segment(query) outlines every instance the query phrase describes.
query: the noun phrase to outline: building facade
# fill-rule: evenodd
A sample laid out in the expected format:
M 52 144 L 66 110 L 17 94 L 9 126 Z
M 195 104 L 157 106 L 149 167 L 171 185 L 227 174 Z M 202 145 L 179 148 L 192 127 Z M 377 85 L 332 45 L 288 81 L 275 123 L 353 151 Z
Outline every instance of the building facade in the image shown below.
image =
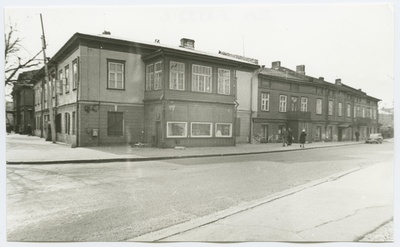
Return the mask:
M 291 129 L 296 143 L 302 130 L 306 130 L 308 142 L 323 141 L 342 141 L 355 139 L 355 132 L 359 133 L 361 139 L 366 139 L 370 133 L 375 133 L 379 131 L 378 114 L 377 104 L 379 100 L 359 90 L 350 87 L 344 84 L 338 79 L 333 83 L 326 82 L 323 77 L 317 78 L 305 75 L 305 65 L 297 66 L 296 71 L 291 70 L 281 66 L 280 62 L 273 62 L 271 68 L 264 68 L 259 74 L 258 97 L 258 108 L 257 115 L 254 119 L 254 136 L 262 142 L 281 142 L 283 130 Z
M 251 62 L 223 54 L 212 54 L 196 51 L 194 47 L 194 40 L 182 39 L 179 47 L 164 46 L 159 43 L 145 43 L 118 39 L 108 35 L 90 35 L 77 33 L 61 48 L 49 62 L 50 83 L 44 83 L 44 69 L 35 75 L 35 105 L 36 135 L 49 138 L 51 129 L 49 125 L 49 104 L 53 103 L 55 118 L 56 140 L 76 146 L 91 146 L 144 143 L 157 147 L 196 146 L 233 146 L 241 132 L 236 124 L 237 86 L 250 88 L 252 72 L 260 67 L 253 61 Z

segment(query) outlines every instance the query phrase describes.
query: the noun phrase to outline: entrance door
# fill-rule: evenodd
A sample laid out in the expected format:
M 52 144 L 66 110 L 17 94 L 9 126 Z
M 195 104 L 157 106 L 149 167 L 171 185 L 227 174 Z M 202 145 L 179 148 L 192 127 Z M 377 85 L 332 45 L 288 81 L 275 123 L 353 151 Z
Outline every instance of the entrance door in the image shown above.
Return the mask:
M 268 133 L 268 125 L 262 125 L 262 132 L 263 130 L 262 136 L 263 140 L 262 141 L 266 143 L 268 142 L 268 138 L 269 134 Z
M 342 131 L 343 129 L 339 127 L 338 130 L 338 141 L 342 141 Z

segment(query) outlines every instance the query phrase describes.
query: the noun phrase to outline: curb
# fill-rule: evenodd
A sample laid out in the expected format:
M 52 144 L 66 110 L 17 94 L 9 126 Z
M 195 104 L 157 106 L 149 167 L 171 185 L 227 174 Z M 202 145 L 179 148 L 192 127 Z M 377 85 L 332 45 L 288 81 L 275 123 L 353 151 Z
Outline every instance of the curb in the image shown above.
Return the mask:
M 152 157 L 147 157 L 125 158 L 115 158 L 93 159 L 65 160 L 55 160 L 33 161 L 6 161 L 6 165 L 35 165 L 39 164 L 44 165 L 56 164 L 85 163 L 100 163 L 123 162 L 130 162 L 151 161 L 175 159 L 195 158 L 212 157 L 224 157 L 228 156 L 251 155 L 273 153 L 288 152 L 318 149 L 337 147 L 348 146 L 352 145 L 363 144 L 364 143 L 357 142 L 355 143 L 351 143 L 339 145 L 334 145 L 319 147 L 312 147 L 301 149 L 278 150 L 262 151 L 253 152 L 231 153 L 209 154 L 181 155 L 168 156 Z
M 141 242 L 168 242 L 167 240 L 163 241 L 165 239 L 194 229 L 214 223 L 220 220 L 231 216 L 257 207 L 270 202 L 283 198 L 324 183 L 336 180 L 351 173 L 359 171 L 367 167 L 358 167 L 331 175 L 320 179 L 291 188 L 251 202 L 242 203 L 238 205 L 203 217 L 197 218 L 152 232 L 147 233 L 124 241 Z

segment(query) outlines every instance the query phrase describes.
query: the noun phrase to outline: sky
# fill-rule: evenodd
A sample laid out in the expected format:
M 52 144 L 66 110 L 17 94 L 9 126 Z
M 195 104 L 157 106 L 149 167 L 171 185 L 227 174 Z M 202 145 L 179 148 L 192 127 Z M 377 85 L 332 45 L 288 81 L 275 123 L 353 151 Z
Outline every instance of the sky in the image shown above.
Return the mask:
M 159 39 L 162 44 L 178 46 L 181 38 L 195 39 L 195 49 L 218 54 L 219 50 L 258 59 L 260 64 L 270 68 L 273 61 L 281 61 L 282 66 L 295 70 L 297 65 L 305 65 L 306 74 L 315 77 L 324 77 L 326 81 L 333 82 L 338 78 L 342 79 L 342 83 L 363 91 L 372 96 L 383 100 L 380 105 L 393 105 L 394 70 L 394 8 L 389 4 L 373 4 L 367 3 L 345 4 L 269 4 L 253 3 L 249 4 L 189 5 L 175 4 L 146 6 L 140 5 L 116 5 L 102 6 L 88 5 L 72 7 L 67 5 L 60 5 L 56 7 L 48 5 L 20 6 L 16 7 L 12 4 L 5 6 L 4 19 L 6 25 L 12 24 L 16 27 L 26 49 L 32 54 L 36 54 L 41 48 L 41 38 L 40 13 L 42 13 L 47 43 L 47 56 L 52 57 L 74 33 L 100 34 L 105 30 L 110 31 L 113 36 L 149 42 Z

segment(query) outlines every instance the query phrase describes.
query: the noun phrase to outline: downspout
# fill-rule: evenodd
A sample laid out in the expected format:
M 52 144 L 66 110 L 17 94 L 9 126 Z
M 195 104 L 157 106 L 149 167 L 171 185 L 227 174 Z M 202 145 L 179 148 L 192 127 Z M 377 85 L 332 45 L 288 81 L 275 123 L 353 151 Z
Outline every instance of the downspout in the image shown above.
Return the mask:
M 249 128 L 250 126 L 249 135 L 249 141 L 250 145 L 252 143 L 253 133 L 253 112 L 254 114 L 253 107 L 253 84 L 255 80 L 258 76 L 259 73 L 264 69 L 265 65 L 262 65 L 261 67 L 254 71 L 251 79 L 250 96 L 250 123 Z

